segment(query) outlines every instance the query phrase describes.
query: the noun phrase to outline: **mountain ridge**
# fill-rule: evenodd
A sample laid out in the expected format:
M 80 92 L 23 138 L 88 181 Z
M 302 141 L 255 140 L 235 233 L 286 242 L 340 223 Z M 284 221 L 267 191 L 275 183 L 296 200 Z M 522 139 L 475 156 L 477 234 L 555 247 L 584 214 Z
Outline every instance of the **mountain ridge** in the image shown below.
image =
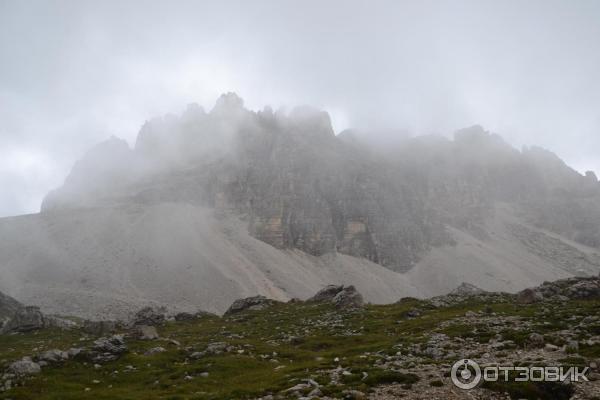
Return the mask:
M 383 149 L 358 130 L 335 136 L 327 113 L 304 106 L 287 113 L 266 108 L 258 112 L 248 111 L 237 94 L 224 94 L 209 113 L 193 104 L 179 117 L 171 115 L 144 123 L 133 148 L 114 137 L 90 150 L 83 159 L 77 162 L 62 186 L 46 195 L 39 215 L 0 219 L 0 268 L 4 278 L 0 288 L 23 302 L 73 314 L 124 313 L 139 305 L 157 302 L 184 309 L 194 304 L 219 313 L 235 298 L 260 294 L 281 299 L 308 296 L 324 284 L 354 284 L 371 302 L 389 302 L 402 295 L 424 297 L 446 293 L 464 281 L 490 291 L 516 291 L 542 282 L 577 275 L 595 275 L 600 269 L 600 185 L 593 174 L 582 175 L 571 169 L 554 154 L 535 147 L 519 151 L 478 125 L 457 131 L 453 140 L 441 137 L 406 137 Z

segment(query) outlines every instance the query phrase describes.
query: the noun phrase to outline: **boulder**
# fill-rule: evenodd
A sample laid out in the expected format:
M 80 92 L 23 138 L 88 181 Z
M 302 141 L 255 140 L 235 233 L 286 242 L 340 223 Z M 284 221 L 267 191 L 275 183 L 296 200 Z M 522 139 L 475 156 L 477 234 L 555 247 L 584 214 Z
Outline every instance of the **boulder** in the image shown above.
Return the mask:
M 16 332 L 28 332 L 41 329 L 46 326 L 46 320 L 39 307 L 31 306 L 26 306 L 16 311 L 14 315 L 4 325 L 1 331 L 5 333 Z
M 145 325 L 139 325 L 135 327 L 135 334 L 138 339 L 143 340 L 154 340 L 159 338 L 159 335 L 156 328 L 157 327 Z
M 264 296 L 255 296 L 236 300 L 229 308 L 225 313 L 225 315 L 229 315 L 237 313 L 248 310 L 261 310 L 271 306 L 277 303 L 275 300 L 269 299 Z
M 332 303 L 339 308 L 354 308 L 362 306 L 364 302 L 362 295 L 358 292 L 354 286 L 334 285 L 328 285 L 315 294 L 312 298 L 308 299 L 309 302 L 328 302 Z
M 333 300 L 333 304 L 338 308 L 353 308 L 360 307 L 364 305 L 364 300 L 361 294 L 352 285 L 347 287 L 346 287 L 335 296 Z
M 166 311 L 162 308 L 145 307 L 136 313 L 133 321 L 134 325 L 144 325 L 153 326 L 160 325 L 164 324 L 166 317 Z
M 78 348 L 72 347 L 74 348 L 70 348 L 67 352 L 68 357 L 71 358 L 79 356 L 85 350 L 82 348 Z
M 47 363 L 57 363 L 62 362 L 68 360 L 69 356 L 67 352 L 62 351 L 58 349 L 53 349 L 44 352 L 38 355 L 37 358 L 38 361 L 43 361 Z
M 32 375 L 37 374 L 41 372 L 41 368 L 39 364 L 32 361 L 29 357 L 25 357 L 18 361 L 11 363 L 8 368 L 8 371 L 18 376 Z
M 128 350 L 122 335 L 112 335 L 114 336 L 101 338 L 95 341 L 91 351 L 89 353 L 90 358 L 93 362 L 98 363 L 113 361 L 117 359 Z
M 312 297 L 306 301 L 313 302 L 329 302 L 333 300 L 333 299 L 339 292 L 343 290 L 344 286 L 342 285 L 337 286 L 335 285 L 329 285 L 324 288 L 320 290 Z
M 537 291 L 531 288 L 527 288 L 520 292 L 516 296 L 516 302 L 520 304 L 530 304 L 542 301 L 543 299 L 543 295 Z
M 146 356 L 150 356 L 152 355 L 161 353 L 166 351 L 166 349 L 162 347 L 158 346 L 160 347 L 155 347 L 148 350 L 143 354 Z

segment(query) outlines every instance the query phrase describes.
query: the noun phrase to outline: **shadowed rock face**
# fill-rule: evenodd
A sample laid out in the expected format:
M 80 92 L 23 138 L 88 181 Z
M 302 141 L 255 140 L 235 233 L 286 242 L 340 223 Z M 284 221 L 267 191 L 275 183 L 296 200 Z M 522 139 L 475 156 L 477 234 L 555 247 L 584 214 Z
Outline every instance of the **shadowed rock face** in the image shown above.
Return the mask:
M 335 137 L 328 114 L 308 107 L 299 107 L 287 115 L 267 109 L 255 113 L 244 108 L 242 100 L 232 92 L 222 96 L 210 113 L 193 104 L 181 117 L 168 116 L 147 122 L 141 129 L 134 150 L 115 139 L 100 145 L 75 166 L 64 186 L 48 195 L 41 209 L 46 212 L 78 207 L 175 202 L 208 206 L 241 216 L 253 236 L 279 249 L 295 248 L 313 255 L 337 252 L 370 260 L 395 271 L 407 272 L 433 247 L 455 243 L 446 228 L 454 227 L 486 241 L 490 233 L 485 222 L 493 217 L 496 204 L 508 203 L 515 207 L 529 223 L 590 246 L 600 247 L 600 186 L 593 175 L 582 176 L 568 167 L 552 153 L 536 148 L 519 151 L 506 144 L 498 135 L 491 134 L 476 126 L 458 131 L 453 140 L 437 137 L 403 138 L 383 149 L 371 146 L 363 133 L 352 132 Z
M 11 297 L 4 294 L 0 291 L 0 333 L 4 332 L 4 328 L 10 320 L 16 313 L 25 307 L 17 301 Z
M 287 116 L 267 110 L 256 113 L 244 109 L 242 101 L 233 94 L 227 94 L 217 101 L 215 108 L 208 114 L 193 105 L 180 117 L 169 116 L 146 123 L 139 134 L 135 148 L 124 157 L 122 144 L 112 139 L 89 152 L 85 159 L 77 163 L 63 187 L 48 195 L 43 204 L 42 211 L 113 204 L 132 201 L 147 204 L 171 201 L 206 205 L 234 212 L 245 217 L 252 235 L 278 248 L 296 248 L 314 255 L 335 251 L 364 258 L 396 270 L 407 270 L 432 243 L 434 221 L 418 200 L 418 196 L 402 178 L 368 153 L 349 146 L 334 135 L 328 113 L 301 106 Z M 77 177 L 103 175 L 101 187 Z M 115 169 L 121 172 L 111 190 L 102 183 L 115 173 Z M 100 155 L 115 162 L 101 168 L 96 161 Z

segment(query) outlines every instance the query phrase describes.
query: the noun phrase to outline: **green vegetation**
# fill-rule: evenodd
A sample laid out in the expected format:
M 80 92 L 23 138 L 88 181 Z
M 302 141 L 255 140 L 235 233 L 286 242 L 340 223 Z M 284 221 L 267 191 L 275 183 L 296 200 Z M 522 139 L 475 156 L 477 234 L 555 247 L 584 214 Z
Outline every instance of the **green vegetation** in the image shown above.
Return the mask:
M 531 331 L 539 332 L 551 339 L 555 328 L 564 326 L 560 319 L 571 318 L 568 324 L 577 324 L 584 315 L 599 315 L 600 301 L 570 302 L 554 308 L 552 313 L 544 313 L 542 305 L 516 307 L 510 302 L 490 304 L 476 302 L 435 309 L 426 301 L 407 299 L 396 304 L 380 306 L 370 305 L 355 311 L 339 311 L 330 306 L 301 303 L 278 304 L 262 311 L 251 311 L 224 318 L 210 316 L 187 322 L 169 322 L 158 329 L 161 339 L 148 341 L 126 338 L 129 351 L 118 360 L 97 366 L 81 357 L 44 367 L 42 373 L 14 383 L 19 384 L 8 392 L 0 392 L 0 399 L 211 399 L 254 398 L 272 394 L 285 394 L 287 389 L 310 380 L 318 382 L 323 395 L 338 396 L 346 389 L 367 392 L 380 385 L 396 383 L 408 388 L 421 381 L 420 377 L 397 368 L 379 368 L 382 360 L 399 352 L 418 352 L 425 347 L 433 333 L 446 334 L 452 339 L 469 339 L 477 343 L 488 343 L 500 330 L 504 340 L 513 340 L 515 347 L 524 348 Z M 4 369 L 12 361 L 56 348 L 64 350 L 74 347 L 90 347 L 95 338 L 76 330 L 64 331 L 51 329 L 25 334 L 0 336 L 0 368 Z M 555 399 L 568 398 L 568 387 L 545 384 L 495 383 L 484 385 L 490 390 L 508 392 L 519 398 L 538 399 Z M 463 317 L 467 311 L 480 312 L 493 320 L 494 314 L 526 325 L 524 330 L 506 323 L 496 329 L 484 323 L 468 324 Z M 193 358 L 193 352 L 202 351 L 212 342 L 226 342 L 229 351 Z M 440 379 L 433 376 L 424 380 L 424 385 L 439 388 L 450 385 L 446 368 L 440 371 Z M 581 357 L 597 357 L 600 353 L 599 345 L 581 346 Z M 456 357 L 434 359 L 425 354 L 418 355 L 433 364 L 455 362 Z M 564 359 L 565 364 L 580 365 L 585 359 Z M 347 373 L 332 378 L 332 371 L 341 366 Z M 150 355 L 143 354 L 158 346 L 164 347 L 165 351 Z M 411 318 L 407 311 L 419 309 L 420 316 Z M 461 346 L 457 344 L 452 350 L 460 354 Z M 308 387 L 300 391 L 306 395 L 312 388 Z M 504 356 L 513 350 L 502 348 Z

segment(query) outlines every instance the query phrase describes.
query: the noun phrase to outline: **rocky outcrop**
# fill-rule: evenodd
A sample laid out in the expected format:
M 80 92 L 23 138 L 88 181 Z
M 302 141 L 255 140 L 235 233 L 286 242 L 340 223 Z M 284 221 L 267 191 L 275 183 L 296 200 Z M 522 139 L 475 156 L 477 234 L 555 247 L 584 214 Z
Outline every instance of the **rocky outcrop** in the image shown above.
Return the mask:
M 41 368 L 39 364 L 32 361 L 30 357 L 24 357 L 23 359 L 14 362 L 9 365 L 8 369 L 9 373 L 15 374 L 17 376 L 22 376 L 33 375 L 37 374 L 41 372 Z
M 361 307 L 364 303 L 362 295 L 358 292 L 354 286 L 334 285 L 328 285 L 306 301 L 311 302 L 328 302 L 333 304 L 338 308 L 347 309 Z
M 528 288 L 520 292 L 516 296 L 516 302 L 523 304 L 529 304 L 544 301 L 548 301 L 583 300 L 596 299 L 600 298 L 600 276 L 594 277 L 576 277 L 550 282 L 545 282 L 540 286 L 532 288 Z
M 48 350 L 42 353 L 37 356 L 37 360 L 40 362 L 51 363 L 60 363 L 65 361 L 69 359 L 69 353 L 58 349 L 51 349 L 53 350 Z
M 328 113 L 308 107 L 297 107 L 287 115 L 269 110 L 255 113 L 243 108 L 243 100 L 230 92 L 220 98 L 212 111 L 208 113 L 193 105 L 180 117 L 170 116 L 149 121 L 142 127 L 133 150 L 114 138 L 94 149 L 75 165 L 64 186 L 47 196 L 42 211 L 134 201 L 145 204 L 169 201 L 206 205 L 248 216 L 248 228 L 252 235 L 278 248 L 296 248 L 316 256 L 335 251 L 365 258 L 395 270 L 408 270 L 431 243 L 435 221 L 418 200 L 418 195 L 404 179 L 402 174 L 393 173 L 378 160 L 337 138 L 334 133 Z M 104 166 L 98 159 L 115 160 Z
M 269 299 L 264 296 L 256 296 L 248 298 L 239 299 L 234 302 L 225 313 L 225 315 L 230 315 L 239 313 L 243 311 L 250 310 L 261 310 L 269 307 L 279 302 Z
M 44 328 L 48 325 L 46 317 L 40 311 L 39 307 L 31 306 L 27 306 L 17 310 L 9 320 L 4 325 L 1 332 L 7 333 L 12 332 L 27 332 Z
M 299 107 L 286 114 L 268 109 L 256 112 L 245 109 L 243 100 L 232 92 L 220 96 L 210 113 L 193 104 L 180 116 L 169 115 L 149 121 L 141 128 L 134 148 L 130 149 L 124 141 L 112 138 L 93 149 L 74 166 L 63 187 L 49 194 L 44 201 L 42 211 L 88 206 L 142 203 L 181 202 L 206 205 L 243 216 L 253 236 L 278 248 L 295 248 L 314 255 L 336 252 L 364 258 L 396 271 L 408 271 L 431 247 L 454 243 L 446 228 L 450 226 L 486 238 L 485 221 L 493 216 L 495 203 L 506 202 L 518 206 L 533 223 L 587 245 L 600 246 L 600 185 L 593 174 L 579 175 L 552 153 L 535 147 L 518 151 L 494 134 L 477 125 L 457 131 L 453 140 L 428 136 L 413 138 L 403 135 L 391 145 L 374 150 L 373 145 L 356 131 L 335 137 L 328 113 L 308 107 Z
M 446 295 L 437 296 L 427 300 L 430 305 L 434 307 L 444 307 L 471 302 L 485 302 L 490 304 L 508 301 L 513 299 L 514 295 L 501 292 L 488 292 L 474 285 L 464 282 L 462 282 L 459 286 Z
M 87 357 L 93 362 L 98 363 L 102 363 L 116 360 L 128 350 L 127 346 L 122 335 L 114 335 L 110 337 L 101 338 L 95 341 L 91 350 L 86 353 Z

